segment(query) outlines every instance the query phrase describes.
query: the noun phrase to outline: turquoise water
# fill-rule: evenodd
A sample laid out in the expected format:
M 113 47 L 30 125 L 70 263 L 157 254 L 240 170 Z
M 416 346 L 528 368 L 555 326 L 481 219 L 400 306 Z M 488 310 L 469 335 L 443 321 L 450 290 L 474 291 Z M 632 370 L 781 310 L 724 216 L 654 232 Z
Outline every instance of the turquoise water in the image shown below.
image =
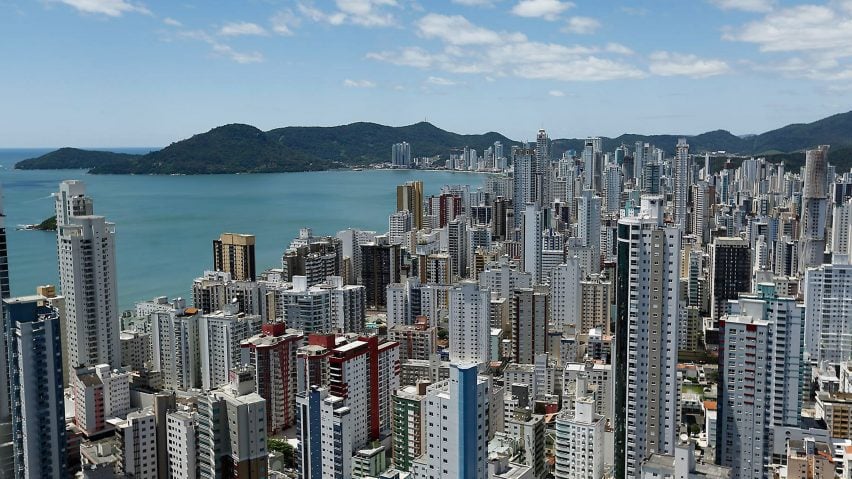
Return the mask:
M 469 184 L 474 187 L 483 185 L 485 176 L 480 174 L 428 171 L 386 170 L 342 171 L 245 175 L 161 176 L 92 175 L 79 170 L 18 171 L 11 168 L 16 161 L 41 154 L 48 150 L 0 150 L 0 171 L 7 228 L 11 286 L 13 295 L 32 294 L 38 284 L 58 284 L 55 235 L 51 232 L 16 231 L 14 226 L 39 222 L 54 214 L 51 195 L 63 179 L 80 179 L 86 182 L 88 194 L 94 198 L 94 211 L 116 224 L 119 302 L 122 309 L 130 309 L 134 302 L 163 295 L 188 297 L 193 279 L 212 266 L 212 240 L 225 231 L 254 234 L 257 238 L 256 255 L 259 270 L 280 266 L 280 256 L 301 227 L 313 227 L 315 234 L 333 234 L 348 227 L 380 231 L 387 231 L 387 217 L 395 208 L 395 186 L 406 181 L 423 179 L 426 194 L 435 194 L 446 184 Z

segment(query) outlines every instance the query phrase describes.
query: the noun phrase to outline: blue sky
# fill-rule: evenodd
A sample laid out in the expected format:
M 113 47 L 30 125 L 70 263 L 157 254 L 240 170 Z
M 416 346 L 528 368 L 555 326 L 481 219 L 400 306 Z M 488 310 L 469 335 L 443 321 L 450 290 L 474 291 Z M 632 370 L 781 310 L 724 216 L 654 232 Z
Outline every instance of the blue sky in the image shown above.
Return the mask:
M 335 125 L 362 120 L 401 126 L 426 119 L 442 128 L 463 133 L 498 131 L 518 140 L 534 138 L 536 129 L 545 127 L 552 137 L 615 136 L 624 132 L 694 134 L 723 127 L 737 134 L 757 133 L 793 122 L 808 122 L 852 108 L 852 0 L 807 3 L 766 0 L 565 1 L 561 0 L 221 0 L 189 1 L 117 0 L 0 0 L 0 147 L 61 146 L 97 147 L 161 146 L 222 124 L 240 122 L 266 129 L 291 125 Z

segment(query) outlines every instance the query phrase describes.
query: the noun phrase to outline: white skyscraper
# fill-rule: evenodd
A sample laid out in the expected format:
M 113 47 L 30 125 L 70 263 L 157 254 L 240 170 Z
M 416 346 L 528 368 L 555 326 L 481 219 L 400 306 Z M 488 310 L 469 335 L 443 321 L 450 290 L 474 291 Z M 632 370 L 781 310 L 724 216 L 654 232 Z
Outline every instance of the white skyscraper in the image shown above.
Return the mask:
M 202 389 L 209 390 L 229 384 L 230 370 L 240 365 L 241 352 L 240 343 L 261 331 L 261 317 L 254 315 L 238 314 L 234 308 L 201 316 L 198 321 L 201 376 Z
M 577 215 L 578 227 L 577 236 L 582 240 L 582 246 L 593 247 L 596 252 L 600 254 L 601 209 L 601 198 L 595 194 L 593 190 L 583 190 L 581 196 L 577 197 L 578 211 Z
M 489 405 L 492 387 L 489 378 L 478 375 L 476 364 L 450 364 L 449 380 L 432 385 L 427 389 L 426 400 L 426 453 L 415 461 L 412 466 L 413 478 L 418 479 L 440 479 L 449 478 L 486 479 L 488 475 L 488 435 Z
M 668 227 L 663 224 L 663 198 L 659 196 L 643 196 L 639 213 L 619 220 L 618 249 L 619 278 L 617 292 L 618 315 L 616 330 L 616 431 L 616 456 L 625 458 L 625 464 L 616 464 L 617 471 L 623 466 L 625 477 L 635 477 L 643 460 L 655 453 L 673 454 L 676 439 L 678 384 L 676 367 L 677 361 L 677 335 L 680 303 L 679 270 L 681 243 L 681 230 L 675 227 Z
M 778 298 L 773 284 L 765 283 L 757 286 L 757 294 L 741 296 L 732 306 L 732 314 L 724 317 L 720 324 L 720 362 L 718 428 L 718 454 L 721 464 L 732 469 L 732 477 L 736 479 L 772 477 L 770 465 L 773 451 L 775 427 L 780 426 L 798 426 L 803 397 L 802 388 L 804 366 L 802 348 L 804 309 L 794 298 Z
M 176 479 L 192 479 L 196 477 L 197 471 L 197 437 L 196 428 L 197 414 L 185 411 L 177 411 L 166 414 L 166 423 L 168 443 L 167 448 L 169 473 L 168 477 Z
M 78 182 L 62 182 L 59 193 L 55 194 L 57 217 L 60 279 L 61 289 L 66 301 L 67 345 L 70 368 L 106 363 L 118 367 L 121 363 L 119 311 L 117 301 L 117 281 L 115 257 L 115 227 L 101 216 L 93 216 L 91 199 L 84 196 L 82 184 Z
M 533 283 L 539 283 L 542 279 L 542 233 L 544 229 L 544 213 L 537 205 L 527 204 L 524 210 L 523 225 L 524 223 L 523 238 L 523 247 L 524 271 L 532 275 Z
M 687 227 L 687 205 L 690 188 L 689 161 L 689 146 L 685 138 L 679 138 L 676 149 L 676 155 L 674 159 L 674 224 L 684 229 Z
M 620 166 L 615 164 L 610 164 L 605 168 L 604 177 L 605 212 L 610 213 L 616 213 L 620 210 L 621 196 L 623 185 L 623 178 Z
M 157 453 L 155 415 L 151 409 L 128 413 L 125 419 L 119 419 L 111 421 L 117 431 L 116 435 L 120 445 L 121 457 L 121 469 L 126 477 L 131 477 L 143 479 L 154 479 L 158 478 L 157 461 Z
M 450 352 L 450 361 L 457 363 L 470 363 L 479 364 L 488 362 L 490 355 L 490 320 L 489 316 L 490 296 L 490 291 L 480 289 L 476 282 L 464 281 L 450 290 L 449 332 Z
M 827 361 L 835 363 L 852 360 L 852 264 L 831 264 L 809 269 L 805 272 L 804 289 L 806 335 L 805 336 L 805 349 L 808 353 L 810 360 L 820 363 Z
M 556 431 L 555 456 L 556 460 L 555 479 L 599 479 L 603 477 L 604 471 L 604 455 L 605 451 L 604 438 L 606 419 L 595 412 L 595 401 L 593 397 L 581 396 L 573 403 L 573 408 L 557 416 L 556 423 Z
M 579 257 L 573 256 L 566 259 L 565 263 L 557 266 L 553 271 L 550 282 L 551 304 L 552 311 L 551 318 L 552 323 L 561 331 L 576 335 L 581 327 L 582 288 L 581 283 L 583 279 Z
M 852 197 L 843 203 L 835 206 L 832 224 L 832 234 L 831 249 L 835 263 L 840 261 L 849 262 L 850 254 L 850 226 L 852 226 Z

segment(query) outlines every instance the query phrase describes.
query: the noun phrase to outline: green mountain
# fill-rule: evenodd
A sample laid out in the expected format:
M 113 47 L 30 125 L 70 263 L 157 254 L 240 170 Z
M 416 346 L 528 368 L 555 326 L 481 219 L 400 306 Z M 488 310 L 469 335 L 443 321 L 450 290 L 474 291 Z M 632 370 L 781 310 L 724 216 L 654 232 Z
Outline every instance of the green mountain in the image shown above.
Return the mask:
M 65 148 L 17 163 L 17 169 L 88 168 L 93 173 L 138 174 L 185 174 L 310 171 L 390 161 L 391 144 L 403 141 L 409 142 L 415 156 L 446 156 L 453 151 L 467 146 L 481 152 L 498 140 L 502 142 L 507 155 L 513 145 L 521 144 L 495 132 L 478 135 L 462 135 L 446 131 L 426 122 L 400 127 L 393 127 L 370 123 L 361 122 L 334 127 L 285 127 L 264 132 L 250 125 L 234 124 L 221 126 L 144 155 L 136 155 Z M 802 150 L 821 144 L 831 144 L 831 160 L 841 171 L 852 165 L 852 112 L 834 115 L 808 124 L 794 124 L 757 135 L 736 136 L 725 130 L 717 130 L 687 137 L 692 152 L 721 151 L 736 155 L 764 155 L 785 160 L 793 170 L 803 161 Z M 679 135 L 654 135 L 624 134 L 615 138 L 602 138 L 605 151 L 611 151 L 623 143 L 632 148 L 637 141 L 648 142 L 673 154 Z M 584 139 L 557 139 L 552 142 L 551 155 L 558 156 L 570 149 L 582 151 Z

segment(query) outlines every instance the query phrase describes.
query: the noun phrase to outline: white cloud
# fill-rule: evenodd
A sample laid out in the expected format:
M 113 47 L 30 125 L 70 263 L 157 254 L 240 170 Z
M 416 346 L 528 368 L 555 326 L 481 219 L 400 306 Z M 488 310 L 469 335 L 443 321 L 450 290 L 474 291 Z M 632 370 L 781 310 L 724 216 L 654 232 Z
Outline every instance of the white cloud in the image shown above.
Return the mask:
M 234 49 L 228 45 L 221 42 L 206 32 L 199 30 L 185 30 L 178 33 L 179 37 L 203 42 L 209 45 L 214 53 L 227 58 L 237 63 L 243 64 L 258 63 L 263 62 L 265 59 L 262 53 L 258 52 L 242 52 Z
M 783 52 L 833 49 L 848 55 L 852 52 L 852 18 L 827 6 L 809 5 L 800 5 L 767 14 L 764 18 L 748 23 L 742 27 L 728 30 L 723 36 L 724 39 L 757 44 L 763 52 Z
M 343 86 L 351 88 L 373 88 L 377 85 L 373 82 L 368 80 L 359 80 L 345 79 L 343 82 Z
M 453 45 L 474 45 L 497 44 L 509 41 L 523 41 L 527 38 L 522 33 L 501 33 L 485 28 L 474 25 L 464 17 L 460 15 L 445 15 L 430 13 L 416 22 L 419 34 L 426 38 L 436 38 Z
M 144 5 L 123 0 L 59 0 L 59 1 L 76 9 L 81 12 L 91 14 L 100 14 L 112 17 L 119 17 L 126 13 L 133 13 L 152 14 Z
M 426 81 L 428 83 L 433 85 L 442 86 L 451 86 L 456 84 L 456 82 L 452 80 L 441 77 L 433 76 L 429 76 Z
M 662 51 L 651 53 L 650 58 L 651 62 L 649 68 L 653 74 L 663 76 L 687 76 L 693 78 L 703 78 L 723 74 L 729 72 L 730 68 L 726 62 L 716 59 L 704 59 L 691 54 L 681 54 Z
M 613 42 L 609 42 L 605 47 L 605 51 L 616 54 L 621 55 L 629 56 L 634 54 L 634 51 L 625 45 Z
M 212 46 L 213 51 L 234 61 L 241 64 L 259 63 L 264 61 L 264 56 L 259 52 L 242 52 L 234 50 L 233 48 L 225 44 L 215 43 Z
M 225 36 L 263 36 L 267 35 L 267 31 L 259 25 L 249 22 L 230 22 L 222 26 L 219 31 L 219 34 Z
M 568 81 L 603 81 L 621 79 L 634 79 L 643 78 L 647 75 L 633 66 L 611 60 L 590 56 L 577 59 L 546 63 L 538 65 L 527 65 L 515 68 L 514 73 L 523 78 Z
M 394 7 L 398 5 L 396 0 L 334 0 L 337 10 L 328 12 L 319 9 L 308 3 L 299 3 L 298 8 L 303 15 L 313 21 L 327 23 L 333 25 L 352 24 L 367 27 L 385 27 L 394 25 L 396 20 L 393 14 L 387 11 L 385 7 Z
M 767 12 L 772 10 L 774 2 L 773 0 L 709 0 L 716 6 L 724 10 L 739 10 L 749 12 Z
M 542 18 L 550 21 L 557 19 L 560 14 L 574 6 L 574 2 L 555 0 L 520 0 L 512 9 L 512 13 L 518 16 L 534 18 Z
M 563 28 L 564 32 L 568 33 L 585 35 L 594 33 L 601 25 L 599 21 L 593 18 L 589 17 L 576 16 L 570 18 L 567 23 Z
M 163 20 L 163 23 L 169 26 L 177 27 L 181 27 L 182 23 L 179 21 L 169 17 L 165 17 Z
M 490 6 L 494 4 L 494 0 L 452 0 L 453 3 L 465 6 Z
M 406 66 L 420 68 L 427 68 L 433 65 L 436 61 L 436 57 L 428 52 L 418 47 L 408 47 L 397 51 L 372 52 L 367 54 L 366 58 L 374 60 L 381 61 L 401 66 Z
M 722 37 L 727 40 L 756 44 L 760 51 L 772 54 L 769 60 L 749 64 L 754 70 L 780 73 L 788 77 L 801 78 L 831 82 L 849 81 L 852 68 L 852 0 L 834 0 L 821 5 L 805 4 L 771 11 L 759 19 L 734 28 L 728 28 Z M 796 55 L 784 58 L 784 54 Z
M 619 10 L 623 13 L 628 15 L 635 16 L 644 16 L 648 14 L 648 10 L 640 7 L 636 7 L 622 6 Z
M 565 95 L 565 93 L 563 91 L 559 90 L 551 90 L 547 93 L 551 96 L 556 97 L 564 97 Z
M 279 35 L 287 36 L 291 36 L 295 33 L 293 30 L 299 26 L 301 22 L 300 18 L 290 9 L 286 9 L 276 13 L 271 17 L 270 21 L 272 25 L 272 30 Z
M 633 52 L 623 45 L 613 44 L 604 47 L 535 42 L 529 40 L 525 35 L 515 32 L 498 32 L 475 25 L 464 17 L 429 14 L 416 23 L 419 36 L 440 40 L 443 44 L 443 49 L 430 51 L 420 47 L 409 47 L 367 53 L 366 58 L 393 64 L 456 74 L 480 74 L 487 79 L 510 75 L 518 77 L 568 81 L 591 81 L 646 77 L 647 73 L 628 63 L 606 56 L 611 55 L 627 55 Z

